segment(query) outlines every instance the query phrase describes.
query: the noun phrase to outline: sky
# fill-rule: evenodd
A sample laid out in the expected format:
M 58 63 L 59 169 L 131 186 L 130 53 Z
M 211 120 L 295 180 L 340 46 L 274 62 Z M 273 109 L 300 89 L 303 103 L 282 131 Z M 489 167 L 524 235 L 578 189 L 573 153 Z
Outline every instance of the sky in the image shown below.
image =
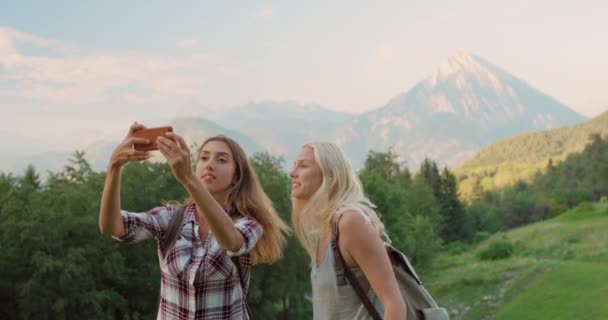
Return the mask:
M 515 0 L 507 1 L 477 0 L 445 1 L 156 1 L 10 1 L 0 0 L 0 133 L 35 138 L 39 136 L 56 137 L 68 144 L 79 139 L 93 139 L 102 132 L 127 128 L 131 122 L 187 116 L 194 104 L 217 109 L 257 101 L 294 101 L 304 104 L 317 104 L 333 110 L 360 113 L 381 107 L 397 94 L 404 92 L 433 73 L 440 64 L 450 56 L 463 51 L 478 55 L 520 78 L 585 116 L 592 117 L 608 109 L 608 18 L 608 1 Z

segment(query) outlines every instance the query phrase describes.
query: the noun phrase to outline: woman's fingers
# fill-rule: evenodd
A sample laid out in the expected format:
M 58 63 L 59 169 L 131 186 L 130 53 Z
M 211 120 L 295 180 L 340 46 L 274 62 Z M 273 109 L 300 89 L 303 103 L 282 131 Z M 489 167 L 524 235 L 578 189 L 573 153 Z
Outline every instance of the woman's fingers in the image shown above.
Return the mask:
M 159 136 L 156 141 L 156 142 L 159 147 L 159 150 L 162 146 L 165 150 L 172 152 L 172 153 L 176 153 L 179 151 L 179 147 L 173 140 L 160 136 Z
M 157 138 L 157 144 L 159 152 L 160 152 L 168 161 L 170 156 L 169 151 L 170 151 L 167 146 L 159 142 Z
M 150 158 L 150 153 L 146 151 L 135 150 L 131 147 L 127 147 L 127 146 L 123 144 L 114 152 L 111 158 L 111 165 L 119 165 L 121 166 L 131 161 L 141 161 L 146 160 Z
M 140 130 L 146 128 L 145 125 L 141 124 L 137 122 L 134 122 L 130 127 L 127 136 L 128 137 L 132 136 L 135 131 Z
M 134 144 L 148 144 L 149 140 L 141 138 L 132 137 L 133 133 L 138 130 L 145 128 L 145 126 L 136 122 L 134 122 L 130 127 L 127 135 L 123 141 L 116 147 L 111 156 L 110 161 L 110 166 L 121 166 L 130 161 L 139 161 L 148 159 L 150 156 L 148 152 L 142 151 L 134 150 Z
M 144 160 L 149 159 L 150 155 L 150 153 L 146 151 L 142 151 L 131 149 L 132 150 L 127 150 L 125 153 L 126 160 L 129 161 L 140 161 Z
M 132 155 L 129 157 L 129 161 L 143 161 L 149 159 L 149 155 Z
M 166 138 L 158 137 L 156 141 L 158 148 L 161 153 L 167 160 L 172 167 L 174 163 L 178 162 L 179 157 L 179 153 L 178 146 L 172 141 Z
M 182 149 L 172 140 L 168 138 L 162 137 L 157 137 L 157 143 L 159 150 L 167 160 L 169 164 L 172 168 L 176 176 L 180 176 L 187 171 L 190 166 L 190 160 L 189 153 Z
M 150 143 L 150 140 L 144 138 L 134 137 L 128 137 L 126 141 L 128 146 L 139 145 L 146 145 Z
M 166 136 L 175 140 L 181 148 L 181 149 L 186 151 L 189 153 L 190 151 L 188 146 L 185 140 L 181 136 L 176 134 L 172 132 L 168 132 L 167 131 Z
M 135 156 L 139 157 L 142 156 L 149 156 L 150 154 L 150 152 L 146 151 L 137 150 L 133 150 L 132 155 Z

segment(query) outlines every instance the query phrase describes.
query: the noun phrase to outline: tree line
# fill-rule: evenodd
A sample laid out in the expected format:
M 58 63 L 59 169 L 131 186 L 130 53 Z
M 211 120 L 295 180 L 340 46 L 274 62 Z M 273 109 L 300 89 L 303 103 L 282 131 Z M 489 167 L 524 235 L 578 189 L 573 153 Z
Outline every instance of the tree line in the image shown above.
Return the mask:
M 155 317 L 158 300 L 159 274 L 155 242 L 150 241 L 130 246 L 123 245 L 99 233 L 97 223 L 101 193 L 106 172 L 95 172 L 87 162 L 82 152 L 75 152 L 67 165 L 59 172 L 50 172 L 44 181 L 32 165 L 19 175 L 0 173 L 0 319 L 149 319 Z M 572 155 L 560 164 L 552 164 L 531 183 L 520 182 L 513 186 L 496 191 L 478 189 L 473 200 L 464 202 L 460 199 L 457 179 L 449 168 L 439 168 L 433 160 L 426 159 L 415 174 L 399 161 L 394 151 L 368 153 L 364 167 L 359 173 L 367 195 L 376 206 L 393 244 L 408 255 L 422 273 L 432 268 L 433 258 L 440 250 L 473 243 L 491 233 L 549 217 L 577 204 L 594 198 L 593 190 L 608 186 L 608 141 L 597 136 L 582 153 Z M 312 312 L 309 278 L 310 260 L 291 234 L 282 260 L 270 266 L 254 266 L 248 299 L 253 313 L 258 319 L 310 319 Z M 134 211 L 145 211 L 168 200 L 183 200 L 187 196 L 165 163 L 142 162 L 129 164 L 124 168 L 121 195 L 123 209 Z M 284 220 L 291 221 L 291 202 L 289 192 L 289 177 L 283 168 L 283 159 L 259 152 L 250 157 L 263 186 Z M 543 205 L 549 208 L 547 212 L 540 209 Z

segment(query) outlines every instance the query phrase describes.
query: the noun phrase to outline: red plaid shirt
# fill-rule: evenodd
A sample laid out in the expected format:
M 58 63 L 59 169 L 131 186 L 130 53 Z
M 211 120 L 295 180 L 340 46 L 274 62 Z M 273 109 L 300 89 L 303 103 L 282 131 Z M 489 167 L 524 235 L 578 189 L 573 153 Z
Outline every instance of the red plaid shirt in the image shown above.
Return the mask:
M 222 249 L 210 230 L 206 241 L 201 241 L 199 234 L 199 226 L 195 219 L 195 204 L 187 206 L 184 215 L 183 229 L 172 250 L 167 253 L 166 257 L 162 257 L 159 244 L 158 252 L 161 272 L 161 297 L 157 319 L 208 319 L 249 319 L 247 312 L 246 295 L 249 285 L 252 262 L 249 252 L 253 249 L 263 233 L 263 229 L 257 221 L 247 218 L 240 218 L 235 221 L 235 226 L 241 233 L 245 241 L 239 252 L 228 252 Z M 150 238 L 161 239 L 165 235 L 171 216 L 178 209 L 174 207 L 159 207 L 143 213 L 122 212 L 127 234 L 118 240 L 128 243 L 133 243 Z M 241 279 L 231 256 L 238 256 L 241 267 Z

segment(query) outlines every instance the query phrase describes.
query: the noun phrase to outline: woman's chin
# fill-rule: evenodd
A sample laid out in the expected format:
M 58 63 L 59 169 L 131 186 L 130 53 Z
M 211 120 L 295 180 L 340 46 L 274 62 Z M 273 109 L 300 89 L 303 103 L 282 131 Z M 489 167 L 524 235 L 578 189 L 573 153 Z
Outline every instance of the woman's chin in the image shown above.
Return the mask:
M 292 192 L 291 196 L 295 199 L 300 200 L 307 200 L 310 198 L 306 196 L 301 194 L 301 193 L 296 192 Z

